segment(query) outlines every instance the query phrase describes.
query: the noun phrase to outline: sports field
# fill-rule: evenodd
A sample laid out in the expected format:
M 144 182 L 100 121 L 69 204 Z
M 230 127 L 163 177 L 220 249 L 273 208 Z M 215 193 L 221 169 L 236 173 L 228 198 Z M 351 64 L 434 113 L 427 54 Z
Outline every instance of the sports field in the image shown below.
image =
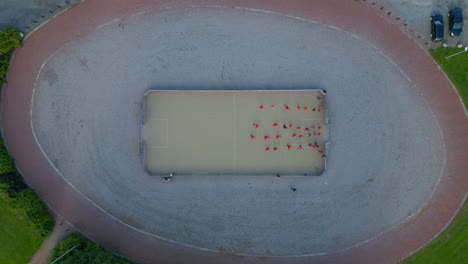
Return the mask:
M 325 159 L 325 142 L 327 138 L 325 95 L 322 91 L 312 90 L 293 90 L 291 91 L 149 91 L 145 97 L 145 122 L 142 130 L 145 149 L 145 166 L 149 173 L 157 175 L 174 173 L 185 175 L 199 174 L 262 175 L 280 174 L 285 175 L 320 175 L 324 169 Z
M 428 56 L 399 30 L 355 1 L 288 2 L 288 11 L 283 2 L 254 3 L 226 2 L 227 7 L 214 6 L 192 7 L 145 0 L 139 6 L 127 1 L 88 1 L 38 30 L 15 56 L 3 96 L 2 117 L 5 138 L 25 178 L 51 206 L 73 222 L 77 229 L 119 255 L 127 256 L 141 263 L 186 263 L 188 258 L 192 263 L 312 263 L 359 263 L 365 260 L 370 263 L 393 263 L 422 245 L 440 231 L 450 219 L 466 189 L 464 181 L 466 142 L 460 140 L 468 124 L 450 84 Z M 318 87 L 327 91 L 326 111 L 329 117 L 330 143 L 326 169 L 319 177 L 256 177 L 257 173 L 242 177 L 203 175 L 195 177 L 175 177 L 171 184 L 167 184 L 158 177 L 148 177 L 140 157 L 142 98 L 148 89 L 186 90 L 284 90 L 307 89 Z M 208 108 L 167 109 L 166 124 L 166 134 L 158 132 L 156 146 L 188 146 L 199 142 L 184 143 L 171 129 L 177 112 L 191 124 L 187 116 L 211 110 L 218 123 L 220 117 L 234 114 L 232 103 L 229 108 L 214 111 Z M 234 131 L 239 138 L 242 133 L 231 118 L 219 122 L 224 141 L 233 143 Z M 83 20 L 86 25 L 66 22 L 103 7 L 103 3 L 110 7 L 108 16 L 98 16 Z M 248 115 L 244 140 L 248 143 L 254 123 L 269 124 L 274 120 L 258 121 L 254 115 Z M 192 152 L 192 157 L 205 158 L 213 148 L 220 144 L 214 142 L 204 151 Z M 260 143 L 265 141 L 261 132 L 258 150 L 262 155 L 276 153 Z M 186 159 L 179 150 L 170 160 Z M 176 132 L 195 133 L 190 125 Z M 233 155 L 235 145 L 230 143 L 225 152 Z M 233 156 L 225 159 L 234 168 Z

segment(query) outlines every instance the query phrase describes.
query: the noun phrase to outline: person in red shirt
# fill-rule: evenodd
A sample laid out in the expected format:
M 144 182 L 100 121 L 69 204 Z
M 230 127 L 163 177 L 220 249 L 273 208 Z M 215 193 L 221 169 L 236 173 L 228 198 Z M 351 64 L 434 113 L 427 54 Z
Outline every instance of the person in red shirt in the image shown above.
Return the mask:
M 264 109 L 264 106 L 262 105 L 258 107 L 261 109 Z
M 268 147 L 263 150 L 267 151 L 269 150 L 269 149 Z
M 256 138 L 251 134 L 250 137 L 252 139 Z
M 296 137 L 298 135 L 296 134 L 292 134 L 292 137 Z
M 275 123 L 272 125 L 276 127 L 276 126 L 279 124 Z
M 295 125 L 291 124 L 289 126 L 290 128 L 294 126 Z
M 276 138 L 277 139 L 281 138 L 281 136 L 279 135 L 277 135 Z
M 285 109 L 288 110 L 290 110 L 290 107 L 286 105 L 285 104 Z
M 306 106 L 302 108 L 305 110 L 308 110 L 308 107 Z
M 267 139 L 269 139 L 269 136 L 264 136 L 265 141 Z
M 276 147 L 274 147 L 273 150 L 277 151 L 279 149 Z
M 271 105 L 272 108 L 275 108 L 275 105 Z
M 299 145 L 298 149 L 303 149 L 302 145 Z
M 253 124 L 254 127 L 257 128 L 259 127 L 259 124 Z
M 301 138 L 304 136 L 301 134 L 298 136 Z
M 287 148 L 290 149 L 291 149 L 291 145 L 287 145 Z
M 302 127 L 303 126 L 298 126 L 297 129 L 301 129 Z

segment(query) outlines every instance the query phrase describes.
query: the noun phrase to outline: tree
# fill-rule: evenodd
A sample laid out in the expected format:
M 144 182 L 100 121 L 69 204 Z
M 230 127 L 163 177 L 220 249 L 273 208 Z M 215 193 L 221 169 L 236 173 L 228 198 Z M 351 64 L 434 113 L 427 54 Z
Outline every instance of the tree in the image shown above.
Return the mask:
M 22 41 L 22 35 L 20 35 L 20 32 L 11 27 L 8 27 L 0 30 L 0 86 L 6 82 L 6 77 L 10 58 L 15 48 L 21 47 Z
M 2 55 L 8 54 L 15 48 L 21 47 L 22 38 L 19 31 L 18 31 L 11 27 L 7 27 L 0 31 L 0 57 L 4 56 Z

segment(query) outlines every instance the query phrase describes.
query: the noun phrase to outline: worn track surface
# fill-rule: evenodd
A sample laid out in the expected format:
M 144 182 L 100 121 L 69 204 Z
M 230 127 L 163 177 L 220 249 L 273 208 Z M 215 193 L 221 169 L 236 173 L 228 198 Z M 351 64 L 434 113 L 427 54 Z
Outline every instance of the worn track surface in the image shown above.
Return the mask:
M 394 25 L 378 16 L 372 8 L 353 1 L 256 1 L 109 1 L 93 1 L 89 0 L 52 20 L 28 38 L 22 48 L 18 50 L 11 65 L 8 84 L 4 88 L 2 99 L 3 134 L 7 145 L 25 179 L 52 208 L 84 234 L 115 253 L 143 263 L 240 263 L 341 263 L 392 263 L 406 256 L 428 242 L 446 226 L 458 210 L 464 199 L 468 186 L 468 182 L 465 176 L 468 169 L 468 139 L 466 135 L 468 124 L 465 111 L 454 89 L 446 77 L 428 55 Z M 309 255 L 298 249 L 291 256 L 280 250 L 262 254 L 255 251 L 234 252 L 219 245 L 215 250 L 206 250 L 187 246 L 154 237 L 150 232 L 143 232 L 144 228 L 136 228 L 131 219 L 121 217 L 119 213 L 111 214 L 96 205 L 106 203 L 91 200 L 70 184 L 73 179 L 62 177 L 40 148 L 32 126 L 33 122 L 32 101 L 42 65 L 66 44 L 90 35 L 101 25 L 139 13 L 168 7 L 189 8 L 195 5 L 202 6 L 222 5 L 226 8 L 237 7 L 265 10 L 310 20 L 341 29 L 369 42 L 386 56 L 404 75 L 408 76 L 412 95 L 424 98 L 428 111 L 433 113 L 442 133 L 445 168 L 436 189 L 422 208 L 409 218 L 381 234 L 339 250 L 327 250 L 325 254 L 312 254 L 321 252 L 312 249 Z

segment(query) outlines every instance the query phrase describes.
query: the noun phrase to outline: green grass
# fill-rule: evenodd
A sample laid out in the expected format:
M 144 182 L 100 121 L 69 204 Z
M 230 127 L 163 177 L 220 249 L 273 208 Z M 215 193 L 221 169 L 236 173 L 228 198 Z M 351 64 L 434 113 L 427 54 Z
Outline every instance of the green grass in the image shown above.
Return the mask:
M 32 257 L 35 252 L 40 246 L 44 238 L 37 229 L 33 226 L 29 220 L 16 214 L 16 210 L 9 206 L 9 197 L 5 197 L 4 195 L 0 195 L 0 263 L 5 264 L 27 263 Z
M 464 52 L 460 54 L 450 58 L 446 59 L 445 57 L 458 52 L 463 51 L 463 49 L 457 49 L 443 48 L 443 47 L 429 52 L 435 60 L 442 68 L 456 87 L 458 90 L 466 107 L 468 108 L 468 52 Z
M 467 263 L 468 257 L 468 203 L 465 202 L 459 213 L 449 227 L 445 230 L 427 246 L 400 263 L 401 264 L 450 264 Z

